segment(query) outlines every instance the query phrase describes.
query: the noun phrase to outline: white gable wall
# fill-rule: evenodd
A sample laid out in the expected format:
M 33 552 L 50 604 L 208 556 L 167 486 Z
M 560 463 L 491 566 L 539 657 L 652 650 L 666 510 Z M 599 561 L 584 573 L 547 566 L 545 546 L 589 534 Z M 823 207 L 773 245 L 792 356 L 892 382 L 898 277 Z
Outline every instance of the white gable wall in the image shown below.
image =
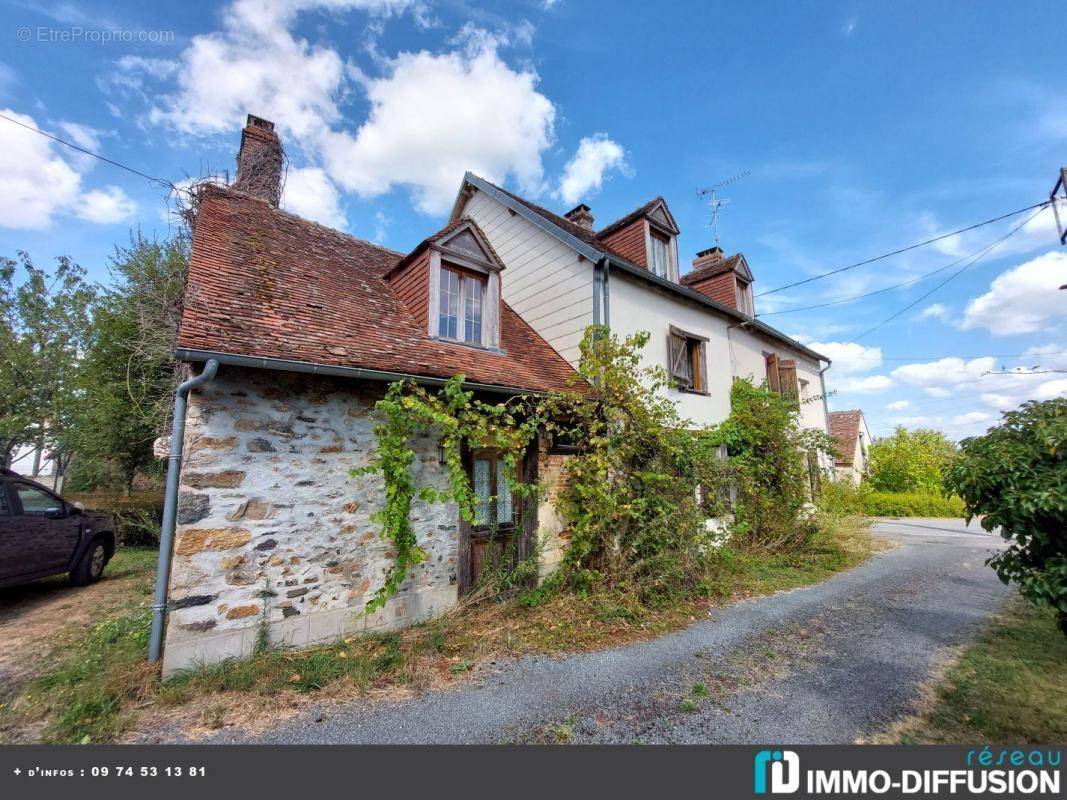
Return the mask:
M 475 221 L 495 250 L 505 267 L 501 274 L 502 298 L 572 365 L 578 366 L 579 346 L 586 328 L 593 323 L 593 270 L 590 262 L 580 258 L 571 248 L 484 193 L 477 189 L 467 201 L 462 213 Z

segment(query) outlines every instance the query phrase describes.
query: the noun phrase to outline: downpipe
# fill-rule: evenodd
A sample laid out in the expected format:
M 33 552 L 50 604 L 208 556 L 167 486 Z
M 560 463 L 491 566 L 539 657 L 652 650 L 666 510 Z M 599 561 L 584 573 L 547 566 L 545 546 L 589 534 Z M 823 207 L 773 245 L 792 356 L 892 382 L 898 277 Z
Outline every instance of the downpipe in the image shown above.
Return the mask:
M 153 602 L 149 646 L 149 662 L 156 663 L 161 659 L 176 520 L 177 500 L 184 445 L 184 437 L 188 397 L 192 390 L 205 384 L 214 378 L 219 368 L 219 360 L 209 358 L 200 374 L 181 383 L 176 390 L 165 487 L 164 503 L 156 581 Z

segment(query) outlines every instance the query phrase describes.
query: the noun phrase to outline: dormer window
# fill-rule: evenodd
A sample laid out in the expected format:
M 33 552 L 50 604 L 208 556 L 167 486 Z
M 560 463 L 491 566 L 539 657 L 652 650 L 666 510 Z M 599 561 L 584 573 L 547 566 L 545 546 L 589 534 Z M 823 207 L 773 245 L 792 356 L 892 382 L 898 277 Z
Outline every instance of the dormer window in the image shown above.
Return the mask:
M 754 302 L 752 288 L 750 283 L 738 278 L 736 282 L 737 309 L 748 316 L 755 316 L 754 311 Z
M 427 282 L 422 283 L 423 291 L 429 288 L 426 310 L 427 334 L 437 339 L 493 350 L 500 349 L 500 276 L 503 266 L 477 226 L 471 220 L 462 220 L 426 242 L 427 251 L 423 261 Z M 411 293 L 417 298 L 415 286 L 418 274 L 417 249 L 411 257 Z M 405 285 L 404 273 L 395 273 L 392 278 L 394 285 Z
M 440 338 L 460 341 L 470 344 L 481 345 L 483 341 L 483 307 L 487 284 L 487 278 L 467 274 L 452 268 L 447 264 L 442 264 L 440 271 L 439 309 L 437 334 Z
M 672 272 L 671 260 L 672 250 L 671 237 L 653 229 L 649 235 L 650 248 L 649 259 L 650 270 L 659 277 L 670 279 Z

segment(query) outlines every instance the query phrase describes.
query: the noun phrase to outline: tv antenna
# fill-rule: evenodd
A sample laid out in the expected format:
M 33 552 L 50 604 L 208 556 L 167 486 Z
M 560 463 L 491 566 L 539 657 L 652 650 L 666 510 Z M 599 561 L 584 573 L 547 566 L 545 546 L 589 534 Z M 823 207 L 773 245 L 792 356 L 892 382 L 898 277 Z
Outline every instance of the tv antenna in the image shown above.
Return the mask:
M 729 200 L 717 196 L 718 190 L 751 174 L 749 170 L 745 170 L 712 186 L 696 192 L 701 197 L 709 197 L 709 206 L 711 213 L 711 221 L 714 239 L 716 247 L 720 247 L 720 242 L 718 226 L 718 216 L 720 209 L 729 204 Z

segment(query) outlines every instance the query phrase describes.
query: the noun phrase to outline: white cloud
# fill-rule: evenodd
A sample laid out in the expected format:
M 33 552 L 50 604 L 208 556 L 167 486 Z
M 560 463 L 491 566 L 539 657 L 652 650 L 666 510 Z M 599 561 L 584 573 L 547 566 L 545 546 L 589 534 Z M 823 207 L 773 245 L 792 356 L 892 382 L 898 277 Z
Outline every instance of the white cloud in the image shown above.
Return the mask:
M 530 68 L 512 68 L 499 53 L 508 44 L 529 44 L 533 29 L 528 23 L 511 26 L 506 33 L 492 33 L 467 24 L 446 52 L 402 52 L 390 59 L 371 49 L 371 57 L 380 74 L 371 76 L 330 47 L 294 35 L 297 14 L 313 10 L 363 10 L 372 14 L 371 29 L 384 17 L 409 10 L 419 19 L 426 9 L 413 0 L 290 0 L 276 4 L 258 0 L 237 0 L 224 10 L 222 30 L 195 37 L 176 61 L 158 63 L 132 59 L 121 60 L 117 89 L 153 99 L 147 120 L 190 134 L 207 136 L 240 130 L 249 111 L 276 121 L 284 141 L 322 169 L 335 186 L 364 198 L 375 198 L 397 187 L 408 188 L 418 209 L 436 215 L 448 210 L 464 172 L 469 169 L 499 183 L 513 178 L 522 190 L 536 194 L 545 188 L 542 155 L 554 140 L 555 106 L 536 88 L 540 77 Z M 348 124 L 340 107 L 354 89 L 363 90 L 369 107 L 359 125 Z M 163 82 L 163 91 L 144 88 L 145 81 Z M 173 92 L 164 91 L 170 81 L 177 82 Z
M 286 175 L 284 191 L 281 204 L 286 210 L 303 217 L 337 229 L 346 229 L 347 222 L 340 208 L 340 197 L 337 189 L 321 168 L 315 167 L 294 168 L 290 166 Z
M 961 325 L 963 329 L 985 328 L 997 336 L 1030 333 L 1041 330 L 1049 322 L 1061 323 L 1067 316 L 1067 291 L 1059 291 L 1059 286 L 1067 283 L 1067 254 L 1051 251 L 1004 272 L 994 279 L 988 292 L 970 301 L 967 305 Z
M 624 148 L 603 133 L 598 133 L 581 140 L 575 154 L 566 165 L 555 194 L 569 205 L 573 205 L 599 191 L 606 175 L 615 170 L 627 171 Z
M 988 422 L 994 419 L 993 415 L 988 413 L 976 411 L 954 416 L 950 423 L 955 426 L 969 426 L 978 424 Z
M 934 386 L 925 388 L 925 392 L 928 396 L 936 398 L 946 398 L 951 396 L 952 392 L 946 388 Z
M 828 378 L 835 379 L 840 376 L 854 375 L 872 371 L 880 367 L 882 363 L 882 352 L 880 347 L 875 346 L 869 347 L 856 343 L 848 343 L 833 341 L 813 341 L 806 344 L 811 349 L 828 357 L 832 363 L 827 373 Z
M 515 71 L 499 57 L 496 37 L 471 37 L 463 50 L 439 54 L 427 52 L 403 53 L 393 60 L 385 77 L 361 81 L 371 105 L 368 117 L 354 134 L 330 130 L 322 136 L 322 152 L 327 170 L 342 187 L 364 197 L 376 197 L 399 185 L 410 189 L 416 207 L 429 214 L 442 214 L 450 207 L 465 170 L 470 170 L 498 183 L 512 175 L 525 192 L 540 193 L 543 177 L 542 154 L 552 142 L 556 107 L 537 90 L 538 76 L 532 71 Z
M 1059 379 L 1050 380 L 1041 384 L 1036 387 L 1033 393 L 1033 399 L 1040 401 L 1047 400 L 1059 397 L 1067 397 L 1067 378 Z
M 907 400 L 899 400 L 887 404 L 886 409 L 894 411 L 900 411 L 905 409 L 910 406 L 910 402 Z
M 833 388 L 842 393 L 861 394 L 882 392 L 894 387 L 894 382 L 890 377 L 881 375 L 847 378 L 833 384 Z
M 845 21 L 842 27 L 842 34 L 847 38 L 852 36 L 858 24 L 858 18 L 852 17 Z
M 58 153 L 53 142 L 30 130 L 5 122 L 0 127 L 0 173 L 3 177 L 3 188 L 0 192 L 0 227 L 41 230 L 49 227 L 55 215 L 70 207 L 78 199 L 82 177 Z M 37 125 L 32 117 L 4 108 L 3 114 L 35 129 Z
M 388 228 L 392 221 L 385 213 L 379 210 L 375 214 L 374 241 L 380 244 L 384 243 L 387 235 Z
M 119 187 L 111 185 L 101 189 L 94 189 L 84 194 L 74 209 L 75 215 L 84 220 L 98 224 L 114 224 L 130 219 L 136 214 L 138 207 L 136 202 L 126 194 L 124 190 Z
M 937 319 L 943 321 L 949 320 L 949 310 L 944 304 L 936 303 L 927 307 L 918 315 L 918 319 Z

